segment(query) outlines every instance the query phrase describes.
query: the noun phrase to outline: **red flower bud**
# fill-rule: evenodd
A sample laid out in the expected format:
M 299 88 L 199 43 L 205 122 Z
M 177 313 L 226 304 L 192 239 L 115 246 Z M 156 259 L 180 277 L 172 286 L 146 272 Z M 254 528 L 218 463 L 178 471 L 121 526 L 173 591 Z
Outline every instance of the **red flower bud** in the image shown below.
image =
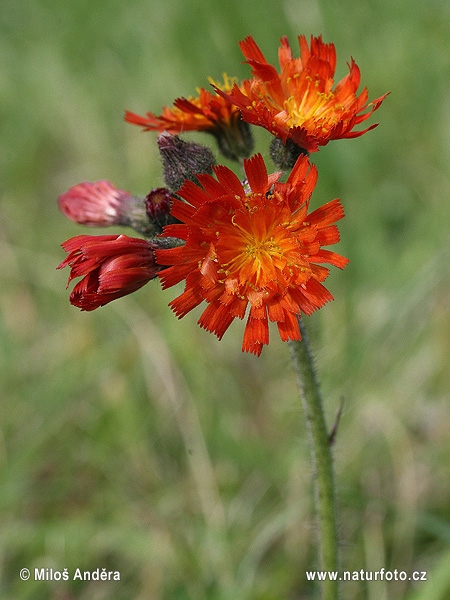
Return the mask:
M 128 192 L 118 189 L 111 182 L 104 180 L 93 182 L 84 182 L 72 187 L 65 193 L 59 196 L 58 201 L 59 208 L 64 215 L 73 221 L 80 224 L 91 226 L 107 226 L 115 224 L 125 224 L 126 218 L 125 218 L 134 199 Z
M 68 283 L 74 278 L 82 276 L 84 278 L 76 284 L 70 296 L 70 302 L 82 310 L 90 311 L 137 290 L 155 277 L 162 268 L 155 263 L 154 251 L 158 246 L 143 239 L 129 237 L 124 235 L 110 235 L 100 236 L 80 235 L 65 241 L 62 246 L 69 256 L 56 268 L 61 269 L 68 265 L 71 267 Z
M 161 187 L 162 188 L 157 188 L 150 191 L 145 200 L 146 211 L 150 221 L 158 223 L 162 229 L 170 220 L 171 199 L 169 190 Z

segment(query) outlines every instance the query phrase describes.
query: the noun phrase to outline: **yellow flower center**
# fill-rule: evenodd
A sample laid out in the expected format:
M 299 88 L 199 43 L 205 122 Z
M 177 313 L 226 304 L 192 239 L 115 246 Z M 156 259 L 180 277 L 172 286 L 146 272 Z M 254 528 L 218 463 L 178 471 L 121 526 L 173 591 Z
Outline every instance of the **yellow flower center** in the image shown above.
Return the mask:
M 289 275 L 285 270 L 298 261 L 298 244 L 282 220 L 279 207 L 267 205 L 258 207 L 247 204 L 246 209 L 236 212 L 220 234 L 217 249 L 225 279 L 236 283 L 239 289 L 239 294 L 245 295 L 251 290 L 267 294 L 268 290 L 267 285 L 271 288 L 280 281 L 284 282 Z M 246 197 L 251 204 L 252 194 Z
M 316 89 L 319 82 L 313 82 L 312 78 L 307 76 L 308 86 L 301 98 L 293 94 L 284 102 L 284 109 L 292 120 L 292 126 L 301 126 L 305 124 L 310 120 L 320 121 L 329 120 L 331 115 L 328 113 L 338 111 L 340 106 L 336 106 L 334 99 L 335 97 L 333 91 L 325 92 L 321 92 Z
M 277 275 L 277 271 L 276 266 L 280 267 L 280 260 L 283 254 L 283 250 L 279 245 L 275 243 L 272 236 L 268 239 L 264 240 L 252 240 L 252 242 L 248 243 L 245 249 L 243 259 L 247 264 L 247 268 L 253 276 L 249 282 L 253 286 L 260 288 L 264 287 L 268 281 L 275 279 Z
M 263 255 L 267 255 L 271 256 L 274 252 L 280 251 L 279 247 L 273 243 L 273 238 L 269 239 L 271 240 L 261 241 L 253 240 L 253 243 L 249 243 L 246 248 L 245 251 L 248 256 L 259 261 Z

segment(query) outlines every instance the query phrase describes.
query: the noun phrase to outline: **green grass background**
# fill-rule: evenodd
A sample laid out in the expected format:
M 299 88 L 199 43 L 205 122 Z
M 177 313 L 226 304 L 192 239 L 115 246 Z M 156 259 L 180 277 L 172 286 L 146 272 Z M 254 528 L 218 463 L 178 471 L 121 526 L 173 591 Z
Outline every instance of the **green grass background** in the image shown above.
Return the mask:
M 345 569 L 428 571 L 428 583 L 349 583 L 343 588 L 346 600 L 446 600 L 450 595 L 450 406 L 449 402 L 450 274 L 450 5 L 443 1 L 329 1 L 288 0 L 108 1 L 4 0 L 0 12 L 0 372 L 0 596 L 5 599 L 156 600 L 304 600 L 317 597 L 304 572 L 317 566 L 310 465 L 304 420 L 287 348 L 272 329 L 271 342 L 260 358 L 241 353 L 243 323 L 234 323 L 221 343 L 196 325 L 200 310 L 178 321 L 167 306 L 175 291 L 161 291 L 156 283 L 90 314 L 70 306 L 65 288 L 68 273 L 55 270 L 64 255 L 59 243 L 79 233 L 94 233 L 66 220 L 57 210 L 56 197 L 74 183 L 105 178 L 140 195 L 163 183 L 155 136 L 123 122 L 123 111 L 155 111 L 223 74 L 249 76 L 237 43 L 250 32 L 271 61 L 275 61 L 279 37 L 286 34 L 297 52 L 296 35 L 320 34 L 337 46 L 337 79 L 345 76 L 351 55 L 359 66 L 371 100 L 390 90 L 391 94 L 371 120 L 381 125 L 360 139 L 333 142 L 312 157 L 320 170 L 313 206 L 340 196 L 346 210 L 338 251 L 351 259 L 348 267 L 327 280 L 336 301 L 306 320 L 315 350 L 330 425 L 343 397 L 345 407 L 335 446 L 343 561 Z M 71 581 L 21 582 L 18 571 L 22 568 L 70 569 Z M 74 571 L 104 568 L 122 573 L 120 582 L 72 581 Z M 268 136 L 258 131 L 258 148 L 268 160 Z

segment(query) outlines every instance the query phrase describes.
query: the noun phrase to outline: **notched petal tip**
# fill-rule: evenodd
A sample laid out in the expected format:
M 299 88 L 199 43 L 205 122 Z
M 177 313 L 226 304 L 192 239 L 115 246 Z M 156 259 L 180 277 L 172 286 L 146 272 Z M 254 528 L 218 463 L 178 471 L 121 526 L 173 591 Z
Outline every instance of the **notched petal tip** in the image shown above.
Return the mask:
M 263 159 L 262 155 L 258 153 L 252 157 L 244 160 L 244 167 L 250 187 L 253 193 L 259 193 L 263 194 L 267 192 L 269 188 L 268 181 L 268 175 L 266 166 Z

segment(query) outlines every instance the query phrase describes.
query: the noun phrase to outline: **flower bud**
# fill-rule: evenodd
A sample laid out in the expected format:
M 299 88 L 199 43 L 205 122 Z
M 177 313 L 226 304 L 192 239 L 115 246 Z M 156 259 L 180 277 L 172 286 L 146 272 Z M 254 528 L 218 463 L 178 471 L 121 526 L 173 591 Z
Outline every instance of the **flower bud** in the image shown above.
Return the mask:
M 176 221 L 170 216 L 171 200 L 169 190 L 166 188 L 157 188 L 150 191 L 145 200 L 146 210 L 149 220 L 159 226 L 162 232 L 163 227 L 168 224 Z
M 206 147 L 199 144 L 184 141 L 180 138 L 167 132 L 163 132 L 158 137 L 157 141 L 162 159 L 163 165 L 164 180 L 167 186 L 172 193 L 176 193 L 181 187 L 186 179 L 195 182 L 197 181 L 196 174 L 201 173 L 212 174 L 212 168 L 215 164 L 215 159 L 211 151 Z
M 105 180 L 94 182 L 83 182 L 72 187 L 65 193 L 59 196 L 58 201 L 59 208 L 64 215 L 76 223 L 89 226 L 102 227 L 114 225 L 129 226 L 147 237 L 153 237 L 162 231 L 161 226 L 150 218 L 146 208 L 145 198 L 135 197 L 128 192 L 118 189 L 110 182 Z
M 134 238 L 123 235 L 110 235 L 100 236 L 80 235 L 65 241 L 62 246 L 69 256 L 57 267 L 61 269 L 68 265 L 71 267 L 68 283 L 75 277 L 83 277 L 75 286 L 70 296 L 70 302 L 82 310 L 89 311 L 93 310 L 127 294 L 134 292 L 156 276 L 162 267 L 156 263 L 154 252 L 158 245 L 142 239 Z
M 128 192 L 118 189 L 111 182 L 104 180 L 95 182 L 83 182 L 72 187 L 58 198 L 58 204 L 62 213 L 71 220 L 77 223 L 89 226 L 108 226 L 116 224 L 124 224 L 130 206 L 135 199 Z
M 271 142 L 270 147 L 270 155 L 272 160 L 276 166 L 284 171 L 291 171 L 300 155 L 308 155 L 307 151 L 296 144 L 288 138 L 284 144 L 281 139 L 274 137 Z

